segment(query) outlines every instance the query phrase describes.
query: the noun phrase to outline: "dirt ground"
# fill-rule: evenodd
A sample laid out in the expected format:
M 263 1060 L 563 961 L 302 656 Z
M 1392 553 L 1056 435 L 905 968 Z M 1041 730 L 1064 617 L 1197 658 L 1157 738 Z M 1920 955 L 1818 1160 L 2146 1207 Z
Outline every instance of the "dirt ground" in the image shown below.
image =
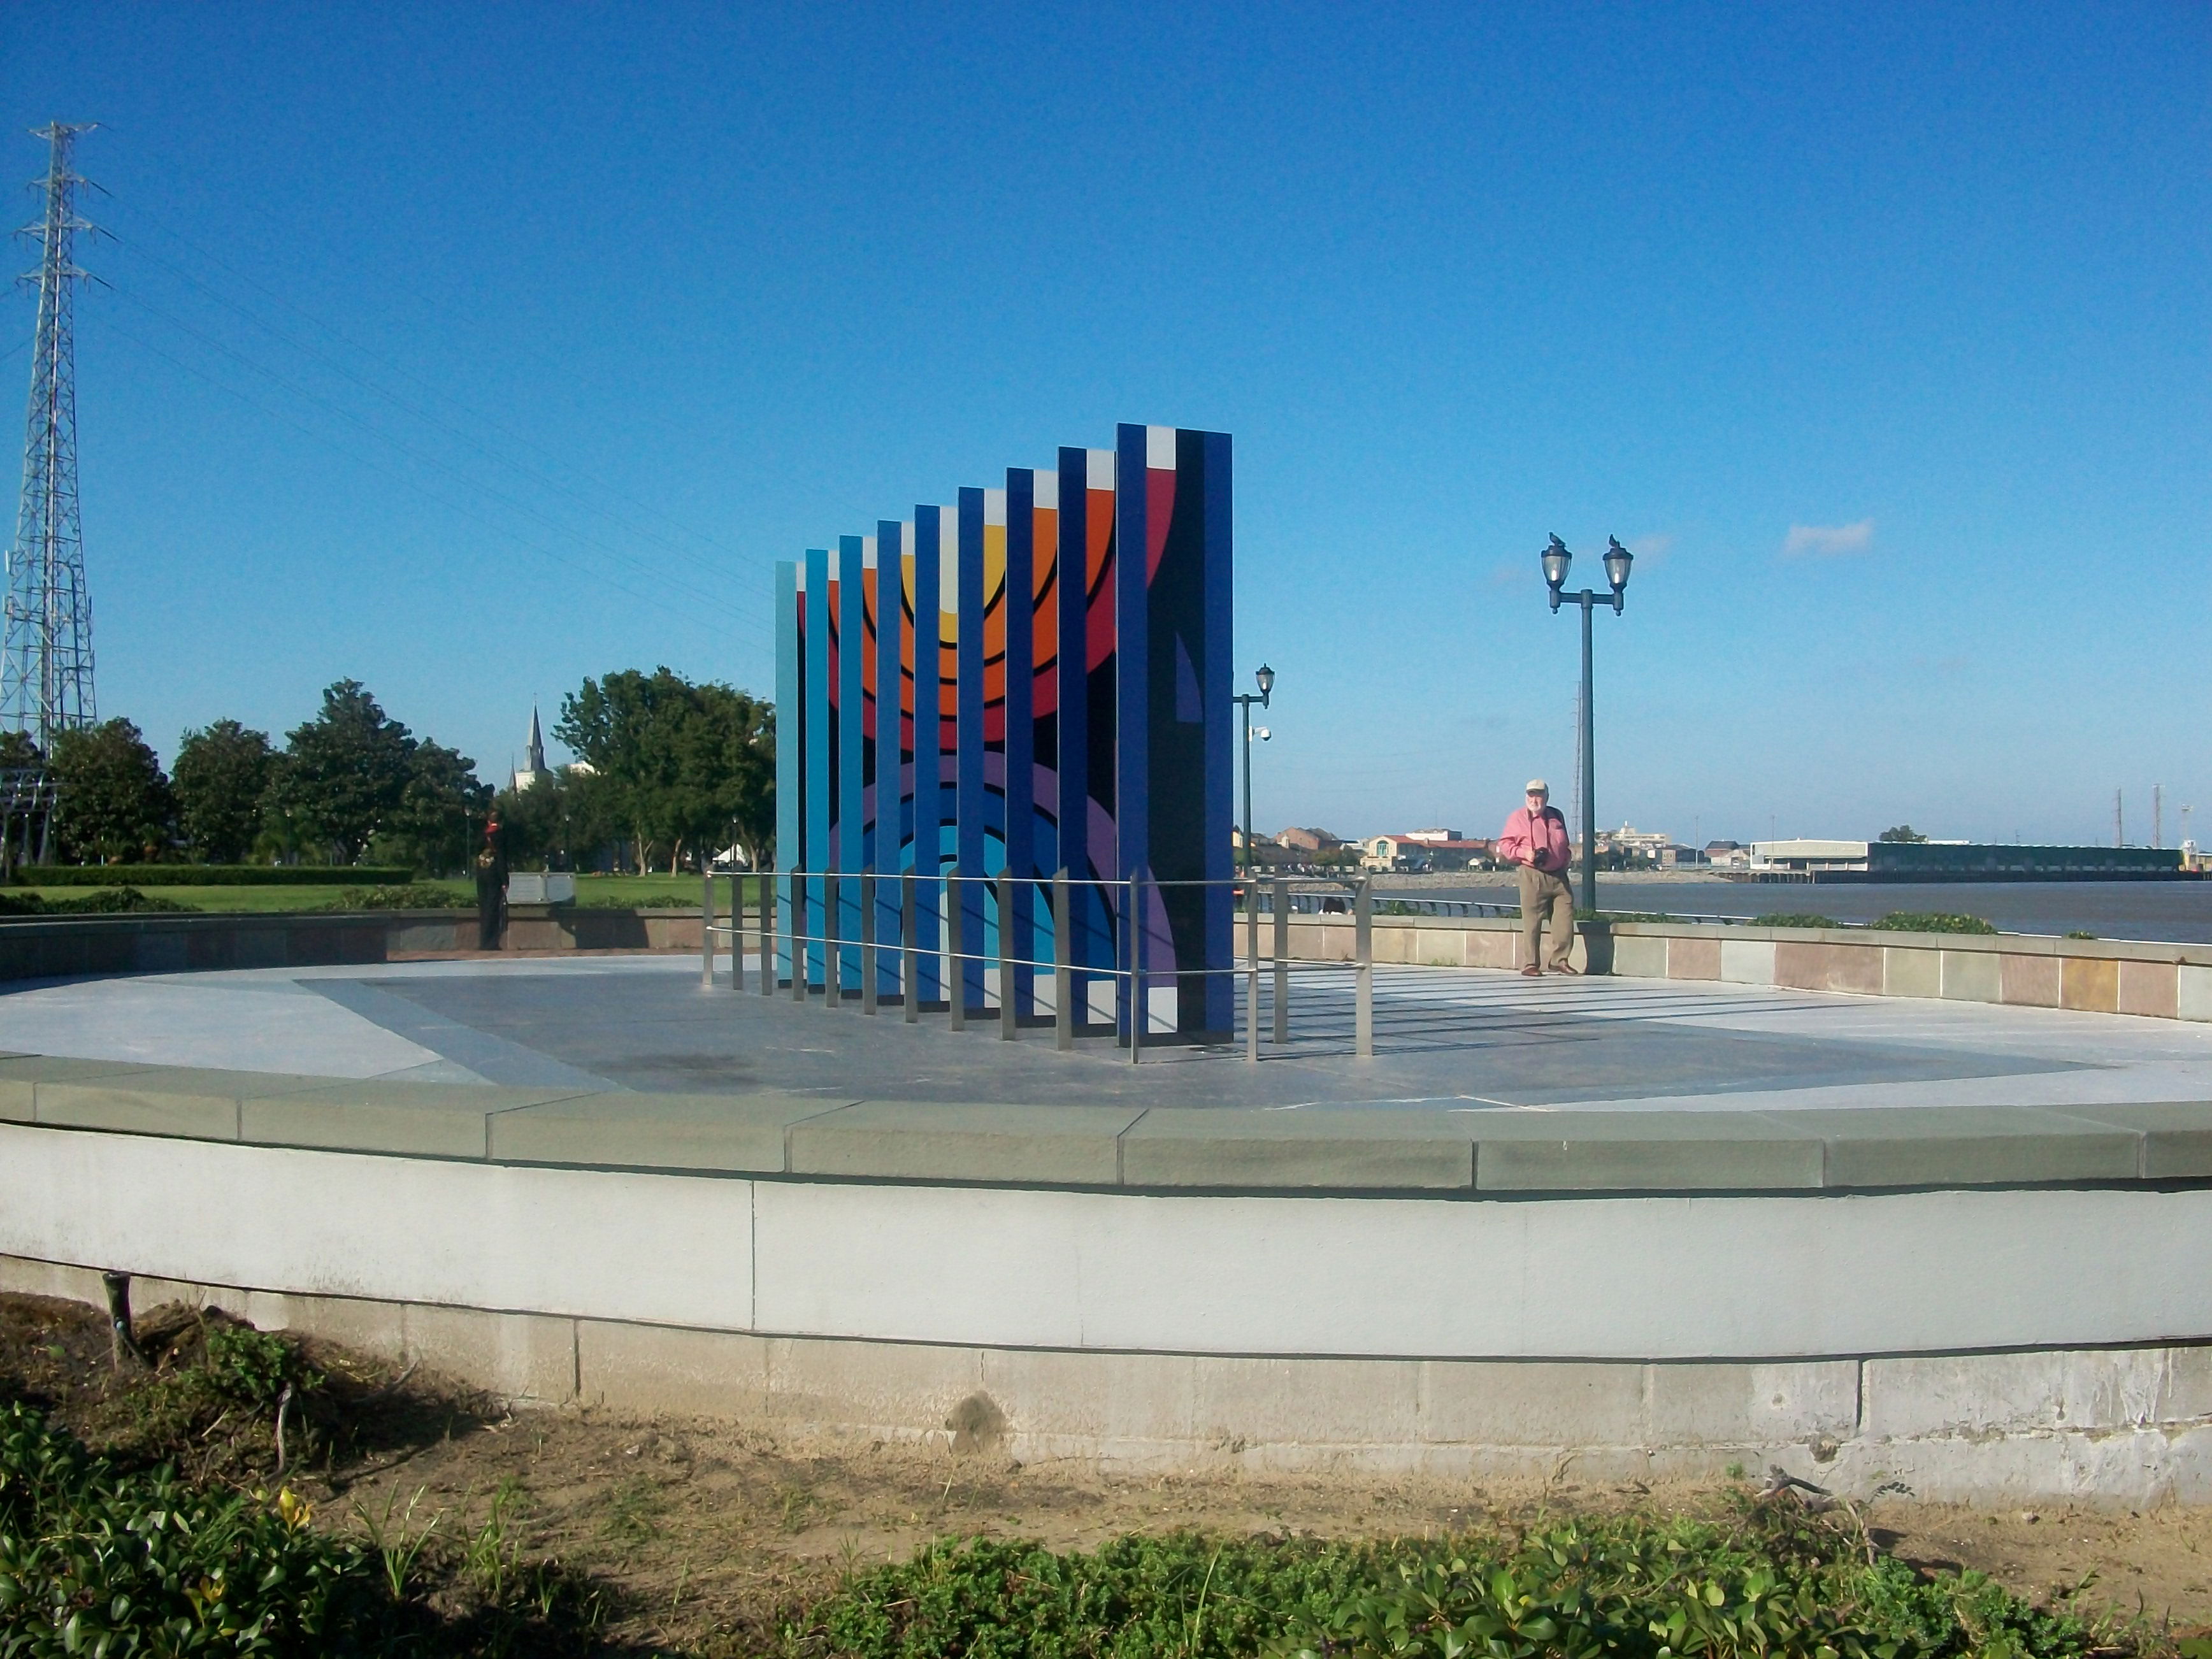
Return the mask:
M 424 1531 L 457 1550 L 493 1532 L 519 1555 L 552 1559 L 611 1589 L 605 1636 L 619 1645 L 748 1650 L 786 1613 L 831 1587 L 845 1571 L 905 1557 L 930 1539 L 953 1534 L 1028 1537 L 1058 1549 L 1093 1546 L 1123 1532 L 1177 1530 L 1379 1538 L 1433 1534 L 1589 1509 L 1711 1510 L 1725 1497 L 1719 1488 L 1492 1484 L 1334 1475 L 1263 1476 L 1206 1472 L 1139 1478 L 1109 1476 L 1078 1462 L 1022 1465 L 997 1454 L 955 1455 L 947 1446 L 817 1441 L 701 1419 L 630 1419 L 591 1410 L 505 1411 L 498 1402 L 311 1340 L 307 1354 L 359 1403 L 360 1430 L 295 1463 L 284 1479 L 315 1504 L 318 1526 Z M 2038 1601 L 2087 1587 L 2077 1607 L 2106 1606 L 2185 1629 L 2212 1622 L 2212 1510 L 2169 1506 L 2138 1514 L 2062 1506 L 1996 1513 L 1886 1498 L 1865 1512 L 1876 1540 L 1915 1564 L 1980 1570 Z M 82 1304 L 0 1295 L 0 1398 L 30 1397 L 83 1428 L 113 1427 L 112 1365 L 105 1318 Z M 210 1429 L 185 1453 L 215 1477 L 266 1484 L 273 1450 L 262 1423 Z

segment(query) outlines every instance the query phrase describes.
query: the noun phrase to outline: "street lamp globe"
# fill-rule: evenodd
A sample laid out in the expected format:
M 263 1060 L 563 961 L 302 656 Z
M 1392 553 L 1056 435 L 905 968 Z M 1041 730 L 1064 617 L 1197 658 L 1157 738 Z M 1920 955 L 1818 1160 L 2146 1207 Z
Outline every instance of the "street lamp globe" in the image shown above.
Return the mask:
M 1616 538 L 1608 538 L 1608 551 L 1602 557 L 1609 583 L 1616 594 L 1624 589 L 1630 576 L 1632 556 Z
M 1567 577 L 1572 555 L 1558 536 L 1554 533 L 1550 536 L 1548 547 L 1540 555 L 1547 584 L 1555 591 L 1562 586 Z
M 1275 677 L 1273 669 L 1264 662 L 1255 672 L 1255 678 L 1263 707 L 1267 706 Z

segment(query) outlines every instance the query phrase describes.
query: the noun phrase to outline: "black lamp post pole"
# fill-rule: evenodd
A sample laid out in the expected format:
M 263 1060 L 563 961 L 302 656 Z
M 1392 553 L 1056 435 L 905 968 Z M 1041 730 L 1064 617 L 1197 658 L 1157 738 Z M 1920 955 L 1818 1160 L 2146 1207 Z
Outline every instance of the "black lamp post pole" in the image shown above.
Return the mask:
M 1251 737 L 1250 707 L 1256 703 L 1264 709 L 1268 707 L 1274 675 L 1271 668 L 1264 664 L 1255 672 L 1255 680 L 1261 688 L 1258 693 L 1233 695 L 1232 701 L 1240 708 L 1243 726 L 1243 819 L 1244 866 L 1248 872 L 1255 866 L 1251 794 Z
M 1604 561 L 1611 591 L 1601 594 L 1588 588 L 1571 593 L 1562 592 L 1572 555 L 1555 534 L 1540 556 L 1554 614 L 1564 601 L 1577 605 L 1581 609 L 1582 637 L 1581 731 L 1582 775 L 1581 779 L 1583 859 L 1581 908 L 1592 913 L 1596 911 L 1593 644 L 1591 616 L 1595 606 L 1607 604 L 1618 616 L 1625 611 L 1625 590 L 1633 557 L 1616 539 L 1609 538 Z

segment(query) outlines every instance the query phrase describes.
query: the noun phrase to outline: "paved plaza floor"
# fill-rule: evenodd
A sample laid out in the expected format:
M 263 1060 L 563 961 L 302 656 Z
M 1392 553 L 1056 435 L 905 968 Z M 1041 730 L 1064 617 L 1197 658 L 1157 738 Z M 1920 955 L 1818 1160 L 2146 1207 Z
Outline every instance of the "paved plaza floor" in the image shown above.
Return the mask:
M 2212 1026 L 2111 1015 L 1620 978 L 1529 980 L 1498 971 L 1377 968 L 1375 1058 L 1352 1056 L 1351 975 L 1327 968 L 1297 972 L 1291 998 L 1293 1041 L 1249 1064 L 1241 1048 L 1148 1048 L 1139 1066 L 1105 1037 L 1059 1053 L 1048 1027 L 1003 1042 L 994 1020 L 952 1032 L 940 1012 L 908 1026 L 894 1006 L 874 1017 L 729 988 L 700 987 L 696 958 L 638 956 L 183 974 L 27 984 L 0 993 L 0 1049 L 66 1056 L 338 1076 L 618 1090 L 742 1094 L 763 1089 L 851 1099 L 1275 1107 L 1351 1104 L 1460 1110 L 1716 1107 L 1763 1110 L 1862 1105 L 2056 1105 L 2212 1099 Z

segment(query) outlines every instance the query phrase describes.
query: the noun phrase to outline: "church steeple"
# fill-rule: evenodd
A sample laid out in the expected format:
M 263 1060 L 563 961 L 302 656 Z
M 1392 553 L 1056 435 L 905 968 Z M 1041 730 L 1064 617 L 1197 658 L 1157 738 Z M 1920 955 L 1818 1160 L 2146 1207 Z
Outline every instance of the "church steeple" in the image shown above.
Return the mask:
M 538 708 L 533 705 L 527 744 L 526 766 L 533 774 L 545 771 L 544 754 Z

